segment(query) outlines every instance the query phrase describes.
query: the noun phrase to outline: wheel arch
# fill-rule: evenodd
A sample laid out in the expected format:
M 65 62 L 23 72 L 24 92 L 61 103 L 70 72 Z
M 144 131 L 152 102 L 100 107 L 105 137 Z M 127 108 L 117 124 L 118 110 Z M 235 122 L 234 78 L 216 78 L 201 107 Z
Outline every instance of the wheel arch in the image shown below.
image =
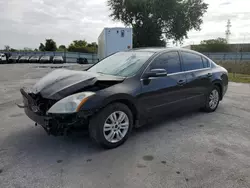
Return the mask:
M 126 95 L 115 95 L 117 96 L 113 96 L 106 100 L 105 101 L 102 106 L 104 107 L 111 104 L 117 103 L 121 103 L 127 106 L 131 111 L 133 115 L 133 122 L 135 125 L 138 119 L 139 121 L 139 111 L 138 109 L 134 98 L 130 96 Z
M 224 99 L 223 98 L 223 86 L 222 81 L 218 80 L 217 80 L 213 82 L 213 86 L 217 86 L 219 88 L 220 92 L 219 95 L 220 93 L 220 100 Z

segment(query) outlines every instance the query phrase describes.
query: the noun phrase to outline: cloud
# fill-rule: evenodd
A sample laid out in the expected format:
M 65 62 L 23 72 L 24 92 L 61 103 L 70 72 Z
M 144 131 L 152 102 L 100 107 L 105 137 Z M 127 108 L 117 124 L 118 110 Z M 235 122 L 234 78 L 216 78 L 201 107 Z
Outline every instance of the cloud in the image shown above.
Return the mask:
M 105 27 L 124 26 L 121 23 L 112 21 L 109 17 L 109 11 L 106 5 L 106 0 L 62 0 L 8 0 L 9 1 L 0 0 L 0 21 L 1 25 L 0 30 L 0 49 L 7 44 L 15 48 L 22 48 L 25 46 L 36 48 L 47 38 L 54 38 L 58 44 L 68 45 L 71 41 L 79 39 L 85 39 L 89 42 L 96 41 L 103 28 Z
M 223 6 L 230 5 L 232 3 L 229 1 L 223 1 L 225 2 L 221 2 L 219 5 L 219 6 Z
M 44 42 L 46 38 L 51 38 L 55 39 L 58 45 L 62 44 L 67 45 L 74 40 L 81 39 L 85 39 L 89 42 L 96 41 L 103 28 L 108 27 L 123 26 L 123 24 L 119 22 L 113 22 L 109 16 L 110 12 L 107 6 L 107 0 L 21 0 L 0 0 L 0 50 L 5 45 L 10 45 L 11 47 L 18 48 L 28 47 L 37 48 L 41 42 Z M 226 23 L 228 19 L 231 19 L 232 24 L 231 33 L 232 31 L 231 40 L 233 42 L 239 42 L 246 41 L 250 42 L 250 38 L 248 33 L 250 25 L 250 14 L 249 10 L 250 0 L 206 0 L 204 1 L 209 4 L 208 12 L 203 17 L 204 22 L 201 27 L 201 31 L 190 31 L 188 35 L 190 37 L 184 41 L 184 44 L 198 43 L 202 40 L 220 37 L 225 37 Z M 244 36 L 242 40 L 242 33 L 244 33 Z
M 230 43 L 250 42 L 250 34 L 249 30 L 250 24 L 250 14 L 249 10 L 250 2 L 249 0 L 236 0 L 238 1 L 232 0 L 205 0 L 205 2 L 209 4 L 208 10 L 203 19 L 203 23 L 200 31 L 193 31 L 189 32 L 189 38 L 184 41 L 184 45 L 194 44 L 192 43 L 198 44 L 202 40 L 210 39 L 214 38 L 221 37 L 225 38 L 225 34 L 227 22 L 230 18 L 232 27 L 230 28 L 231 30 Z M 241 33 L 245 33 L 245 37 L 242 37 Z

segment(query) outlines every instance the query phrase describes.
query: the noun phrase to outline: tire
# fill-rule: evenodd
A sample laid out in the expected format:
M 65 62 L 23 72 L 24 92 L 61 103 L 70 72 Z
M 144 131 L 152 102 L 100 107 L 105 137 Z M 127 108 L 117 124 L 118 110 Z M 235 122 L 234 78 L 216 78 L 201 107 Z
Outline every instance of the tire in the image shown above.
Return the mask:
M 123 144 L 128 138 L 131 131 L 133 127 L 133 117 L 132 113 L 128 107 L 124 104 L 120 103 L 114 103 L 109 105 L 104 108 L 97 114 L 90 119 L 89 128 L 89 132 L 90 136 L 97 144 L 106 149 L 112 149 L 117 147 Z M 122 124 L 112 125 L 111 114 L 114 115 L 115 112 L 115 117 L 119 118 L 121 114 L 125 114 L 124 119 L 121 123 Z M 113 135 L 113 141 L 106 139 L 110 136 L 111 138 Z M 104 130 L 104 126 L 107 130 L 105 132 Z M 114 120 L 114 116 L 112 116 L 113 118 Z M 104 125 L 106 124 L 106 128 Z M 123 128 L 120 126 L 124 126 Z
M 207 112 L 214 112 L 218 107 L 220 100 L 220 96 L 221 92 L 218 86 L 213 86 L 213 87 L 210 91 L 207 97 L 206 98 L 205 106 L 204 110 Z M 211 100 L 215 100 L 214 101 L 212 104 Z M 213 98 L 212 96 L 213 94 Z

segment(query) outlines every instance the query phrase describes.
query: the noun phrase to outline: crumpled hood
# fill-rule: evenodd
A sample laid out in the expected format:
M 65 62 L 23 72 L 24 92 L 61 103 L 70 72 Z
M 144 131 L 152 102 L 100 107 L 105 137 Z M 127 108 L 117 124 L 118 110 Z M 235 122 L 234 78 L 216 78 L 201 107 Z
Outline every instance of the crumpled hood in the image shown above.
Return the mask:
M 36 94 L 40 93 L 44 98 L 50 99 L 59 100 L 67 96 L 85 88 L 85 87 L 93 85 L 98 81 L 122 81 L 126 78 L 107 75 L 101 75 L 101 74 L 84 71 L 79 71 L 63 69 L 58 69 L 51 72 L 45 76 L 41 79 L 32 87 L 30 92 Z

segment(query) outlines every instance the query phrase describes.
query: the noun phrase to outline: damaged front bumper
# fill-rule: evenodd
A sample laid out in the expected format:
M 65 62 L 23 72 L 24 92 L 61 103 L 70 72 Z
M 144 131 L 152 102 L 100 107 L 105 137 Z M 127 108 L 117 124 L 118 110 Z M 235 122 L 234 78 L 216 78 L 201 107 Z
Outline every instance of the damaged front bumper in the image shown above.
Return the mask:
M 43 127 L 46 132 L 50 135 L 56 136 L 60 136 L 69 134 L 72 130 L 77 129 L 87 128 L 88 126 L 88 117 L 92 114 L 86 113 L 62 114 L 56 114 L 40 115 L 38 112 L 37 106 L 33 100 L 24 90 L 25 89 L 20 89 L 21 93 L 23 97 L 23 104 L 21 105 L 17 105 L 18 107 L 23 108 L 26 115 L 32 120 Z

